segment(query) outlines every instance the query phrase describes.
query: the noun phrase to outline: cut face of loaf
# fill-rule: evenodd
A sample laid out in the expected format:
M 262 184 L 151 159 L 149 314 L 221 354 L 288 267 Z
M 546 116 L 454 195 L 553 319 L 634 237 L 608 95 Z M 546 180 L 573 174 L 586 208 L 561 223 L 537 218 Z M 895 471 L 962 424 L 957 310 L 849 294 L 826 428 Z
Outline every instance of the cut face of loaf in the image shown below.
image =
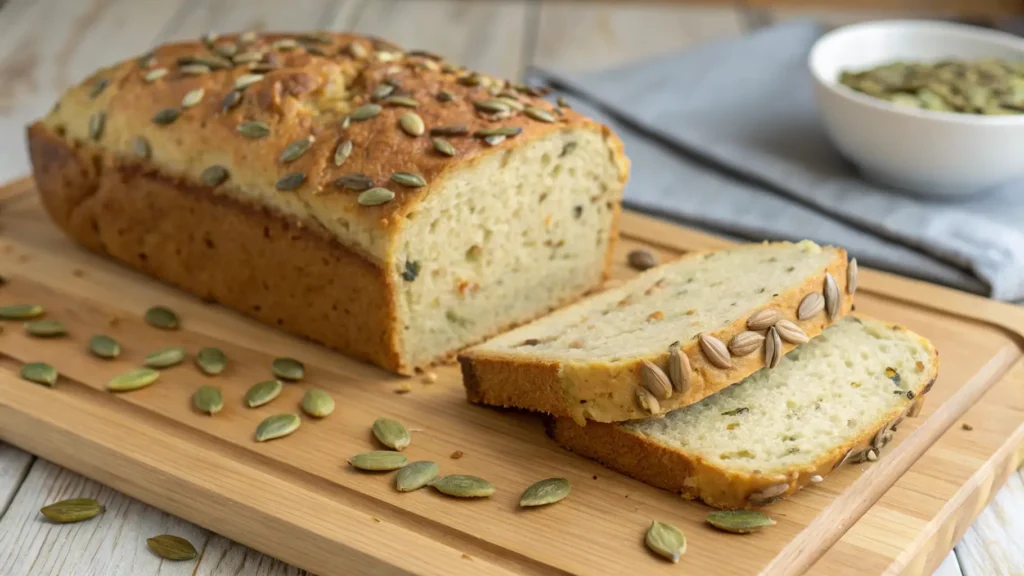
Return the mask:
M 620 286 L 472 348 L 460 356 L 467 395 L 472 402 L 530 409 L 573 419 L 582 425 L 587 421 L 614 422 L 647 417 L 696 402 L 774 362 L 800 342 L 805 341 L 848 312 L 853 302 L 849 293 L 846 255 L 844 250 L 804 242 L 751 245 L 723 251 L 692 255 L 646 272 Z
M 670 412 L 662 419 L 648 419 L 619 424 L 592 424 L 581 428 L 567 418 L 552 423 L 551 434 L 561 445 L 645 482 L 725 509 L 761 506 L 822 478 L 844 462 L 875 461 L 905 415 L 915 416 L 938 373 L 937 353 L 928 341 L 901 327 L 849 317 L 826 329 L 820 336 L 787 354 L 774 370 L 763 369 L 741 382 L 688 407 Z

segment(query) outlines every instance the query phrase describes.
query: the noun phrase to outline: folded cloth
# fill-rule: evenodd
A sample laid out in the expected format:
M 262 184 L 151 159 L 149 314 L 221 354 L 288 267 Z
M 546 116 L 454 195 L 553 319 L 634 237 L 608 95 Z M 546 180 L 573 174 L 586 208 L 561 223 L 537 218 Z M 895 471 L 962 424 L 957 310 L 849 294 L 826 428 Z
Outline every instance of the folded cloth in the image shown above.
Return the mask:
M 597 73 L 576 73 L 554 70 L 531 70 L 530 80 L 547 83 L 579 109 L 614 127 L 623 139 L 634 169 L 625 195 L 628 206 L 748 239 L 809 239 L 844 246 L 864 264 L 1009 300 L 1024 299 L 1024 181 L 1018 181 L 961 202 L 937 201 L 911 196 L 862 180 L 854 167 L 843 159 L 828 140 L 818 113 L 806 60 L 810 47 L 825 30 L 811 22 L 793 22 L 760 31 L 741 39 L 713 43 L 688 51 Z

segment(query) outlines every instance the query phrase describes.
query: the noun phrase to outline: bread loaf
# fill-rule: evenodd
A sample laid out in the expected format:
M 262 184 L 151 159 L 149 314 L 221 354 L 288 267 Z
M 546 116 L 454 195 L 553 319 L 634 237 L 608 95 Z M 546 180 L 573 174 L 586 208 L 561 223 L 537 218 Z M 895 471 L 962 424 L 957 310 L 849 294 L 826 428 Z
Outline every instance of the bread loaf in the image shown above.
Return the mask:
M 561 445 L 647 483 L 723 508 L 744 508 L 761 506 L 823 479 L 843 462 L 857 463 L 876 460 L 906 414 L 915 415 L 937 375 L 938 354 L 927 340 L 901 327 L 848 317 L 786 355 L 774 370 L 763 369 L 741 382 L 688 407 L 671 412 L 661 419 L 647 419 L 614 425 L 594 423 L 582 428 L 569 419 L 557 419 L 550 427 L 551 436 Z
M 540 315 L 596 287 L 606 276 L 628 164 L 619 141 L 606 127 L 538 98 L 538 91 L 456 67 L 429 53 L 404 50 L 383 41 L 355 35 L 318 33 L 285 35 L 250 33 L 168 45 L 94 73 L 64 94 L 50 113 L 27 130 L 36 182 L 52 219 L 80 244 L 213 301 L 400 373 L 449 357 L 462 347 Z
M 850 310 L 853 295 L 847 293 L 847 264 L 845 251 L 808 242 L 750 245 L 724 251 L 694 254 L 646 272 L 615 288 L 465 351 L 460 357 L 468 398 L 473 402 L 530 409 L 573 419 L 582 426 L 586 421 L 611 422 L 656 416 L 668 410 L 692 404 L 744 378 L 820 331 Z

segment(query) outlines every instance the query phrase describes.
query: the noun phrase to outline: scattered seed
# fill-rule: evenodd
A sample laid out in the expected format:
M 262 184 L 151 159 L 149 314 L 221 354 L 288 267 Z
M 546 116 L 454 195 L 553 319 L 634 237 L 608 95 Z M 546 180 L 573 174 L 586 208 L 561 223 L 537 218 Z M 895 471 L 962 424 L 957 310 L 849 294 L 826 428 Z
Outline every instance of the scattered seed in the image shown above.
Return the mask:
M 41 508 L 40 513 L 50 520 L 57 523 L 74 523 L 90 519 L 104 512 L 104 507 L 95 500 L 90 498 L 77 498 L 65 500 L 50 504 Z
M 366 191 L 374 185 L 372 179 L 365 175 L 360 173 L 349 173 L 335 180 L 334 185 L 350 189 L 356 191 Z
M 106 88 L 109 84 L 109 79 L 105 78 L 101 78 L 94 82 L 91 87 L 88 95 L 90 99 L 94 99 L 100 95 Z
M 429 485 L 433 487 L 440 492 L 450 496 L 464 498 L 482 498 L 491 496 L 496 490 L 493 484 L 481 478 L 475 476 L 458 474 L 453 474 L 434 479 Z
M 169 71 L 167 68 L 157 68 L 148 71 L 144 76 L 144 80 L 148 83 L 151 83 L 167 75 Z
M 221 411 L 223 407 L 223 398 L 221 392 L 218 388 L 207 385 L 203 385 L 198 388 L 193 396 L 193 403 L 196 409 L 207 414 L 212 415 Z
M 389 471 L 396 470 L 403 467 L 407 464 L 407 457 L 399 452 L 389 451 L 371 451 L 354 456 L 348 460 L 348 463 L 355 468 L 366 471 Z
M 154 352 L 146 356 L 142 365 L 148 368 L 162 369 L 171 367 L 180 364 L 185 358 L 187 354 L 184 348 L 180 347 L 169 347 Z
M 627 256 L 627 263 L 633 268 L 640 271 L 644 271 L 657 266 L 657 259 L 652 253 L 647 250 L 641 249 L 636 249 L 629 252 Z
M 394 95 L 383 99 L 379 102 L 383 105 L 395 106 L 411 108 L 416 108 L 419 106 L 419 102 L 413 98 L 406 96 Z
M 425 126 L 423 120 L 418 114 L 411 112 L 401 115 L 399 121 L 399 125 L 405 133 L 413 137 L 417 137 L 421 135 L 425 132 Z
M 224 98 L 221 103 L 221 111 L 226 112 L 238 106 L 242 100 L 242 92 L 235 90 L 231 90 Z
M 419 461 L 407 464 L 397 471 L 395 481 L 396 489 L 400 492 L 408 492 L 416 490 L 426 486 L 436 478 L 439 473 L 439 467 L 437 463 L 430 461 Z
M 519 502 L 519 507 L 532 507 L 552 504 L 562 500 L 570 494 L 570 484 L 568 480 L 564 478 L 549 478 L 535 483 L 525 490 L 521 496 Z
M 168 125 L 177 120 L 180 115 L 180 111 L 176 108 L 166 108 L 157 112 L 152 118 L 152 122 L 159 125 Z
M 20 377 L 31 382 L 51 387 L 55 386 L 57 380 L 59 375 L 56 369 L 52 366 L 46 363 L 40 362 L 33 362 L 22 365 L 20 372 Z
M 241 91 L 252 85 L 261 81 L 265 77 L 261 74 L 244 74 L 236 79 L 234 83 L 234 90 Z
M 88 346 L 89 351 L 94 355 L 100 358 L 109 359 L 117 358 L 120 354 L 121 348 L 118 342 L 109 336 L 101 334 L 98 334 L 91 337 Z
M 274 359 L 271 365 L 272 373 L 276 378 L 289 381 L 298 381 L 304 378 L 305 373 L 304 365 L 299 361 L 292 358 L 284 357 Z
M 386 188 L 376 187 L 364 191 L 359 194 L 357 201 L 360 205 L 367 206 L 376 206 L 388 203 L 393 200 L 395 196 L 394 192 Z
M 962 423 L 961 428 L 965 431 L 971 431 L 974 429 L 972 425 L 967 423 Z
M 275 188 L 279 191 L 293 191 L 300 187 L 306 180 L 306 174 L 299 172 L 293 172 L 283 175 L 275 184 Z
M 200 181 L 205 185 L 213 187 L 220 185 L 230 177 L 229 172 L 224 166 L 218 165 L 212 165 L 203 170 L 203 171 L 200 175 Z
M 147 159 L 151 157 L 151 149 L 147 140 L 144 137 L 138 136 L 132 139 L 132 145 L 133 153 L 140 158 Z
M 365 104 L 353 110 L 349 117 L 354 122 L 359 122 L 368 120 L 377 116 L 381 113 L 382 107 L 377 104 Z
M 204 347 L 197 352 L 195 359 L 196 364 L 205 375 L 218 375 L 226 368 L 227 362 L 227 357 L 220 349 L 211 347 Z
M 440 153 L 452 157 L 457 156 L 457 149 L 448 141 L 442 138 L 437 137 L 432 139 L 434 149 Z
M 721 510 L 709 513 L 705 520 L 714 527 L 724 531 L 739 534 L 746 534 L 758 531 L 765 527 L 775 525 L 776 522 L 761 512 L 752 510 Z
M 104 130 L 106 118 L 105 112 L 101 111 L 97 111 L 90 115 L 88 126 L 89 139 L 96 141 L 100 140 Z
M 820 475 L 816 474 L 810 477 L 810 482 L 815 483 L 819 483 L 823 482 L 824 478 Z
M 372 425 L 372 431 L 377 440 L 383 445 L 394 450 L 400 451 L 410 445 L 411 441 L 411 437 L 409 432 L 402 423 L 396 420 L 385 418 L 377 418 Z
M 334 164 L 337 166 L 341 166 L 348 158 L 350 156 L 353 149 L 353 142 L 350 140 L 345 140 L 338 145 L 334 154 Z M 339 181 L 335 181 L 336 185 Z M 372 185 L 372 180 L 369 184 Z
M 450 125 L 448 126 L 440 126 L 434 127 L 429 130 L 429 134 L 432 136 L 446 136 L 450 137 L 457 136 L 462 136 L 470 133 L 467 125 Z
M 554 116 L 549 112 L 545 110 L 531 106 L 527 106 L 524 111 L 527 116 L 535 120 L 546 123 L 554 123 L 556 120 Z
M 64 336 L 68 333 L 64 324 L 55 320 L 36 320 L 27 322 L 23 326 L 28 335 L 41 338 L 54 338 Z
M 315 141 L 315 138 L 312 134 L 307 136 L 293 141 L 287 145 L 281 153 L 279 158 L 282 163 L 289 163 L 295 161 L 308 151 L 311 146 Z
M 681 557 L 686 552 L 686 540 L 684 534 L 676 527 L 670 524 L 653 521 L 645 536 L 645 543 L 650 550 L 674 563 L 678 563 Z
M 406 172 L 394 172 L 391 177 L 392 181 L 401 185 L 409 187 L 422 187 L 426 186 L 426 182 L 423 177 L 417 174 Z
M 172 561 L 185 561 L 194 559 L 199 555 L 194 546 L 186 539 L 176 536 L 166 534 L 147 539 L 147 546 L 157 555 L 164 559 Z
M 179 328 L 179 319 L 176 313 L 172 310 L 163 306 L 155 306 L 150 308 L 145 312 L 144 319 L 148 325 L 158 328 L 168 330 L 175 330 Z
M 34 318 L 43 315 L 45 311 L 43 306 L 35 304 L 20 304 L 14 305 L 0 306 L 0 319 L 7 320 L 21 320 Z
M 279 414 L 268 417 L 261 422 L 256 429 L 255 438 L 256 442 L 263 442 L 284 437 L 293 433 L 299 428 L 301 421 L 298 415 L 287 413 L 285 414 Z
M 283 388 L 282 383 L 277 380 L 268 380 L 253 385 L 247 392 L 245 396 L 245 401 L 248 407 L 253 408 L 265 405 L 278 397 Z
M 247 138 L 256 139 L 264 138 L 271 133 L 271 129 L 268 124 L 258 121 L 245 121 L 238 125 L 237 131 Z
M 109 381 L 107 387 L 109 391 L 119 392 L 134 391 L 148 386 L 154 383 L 159 377 L 159 372 L 149 368 L 143 368 L 134 370 L 118 375 Z
M 301 404 L 303 411 L 311 417 L 322 418 L 331 414 L 335 408 L 335 401 L 326 391 L 314 388 L 306 391 L 302 399 Z

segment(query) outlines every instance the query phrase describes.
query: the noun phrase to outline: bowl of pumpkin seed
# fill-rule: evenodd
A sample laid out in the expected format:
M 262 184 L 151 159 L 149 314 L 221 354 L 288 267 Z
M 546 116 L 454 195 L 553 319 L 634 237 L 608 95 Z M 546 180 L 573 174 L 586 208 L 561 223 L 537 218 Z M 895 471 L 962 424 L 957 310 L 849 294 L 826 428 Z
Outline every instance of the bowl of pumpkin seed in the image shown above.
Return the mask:
M 931 197 L 952 198 L 980 194 L 1024 176 L 1024 92 L 1024 39 L 1007 33 L 961 24 L 937 21 L 888 20 L 862 23 L 838 28 L 823 35 L 811 49 L 808 62 L 825 128 L 838 150 L 859 168 L 864 178 L 894 189 Z

